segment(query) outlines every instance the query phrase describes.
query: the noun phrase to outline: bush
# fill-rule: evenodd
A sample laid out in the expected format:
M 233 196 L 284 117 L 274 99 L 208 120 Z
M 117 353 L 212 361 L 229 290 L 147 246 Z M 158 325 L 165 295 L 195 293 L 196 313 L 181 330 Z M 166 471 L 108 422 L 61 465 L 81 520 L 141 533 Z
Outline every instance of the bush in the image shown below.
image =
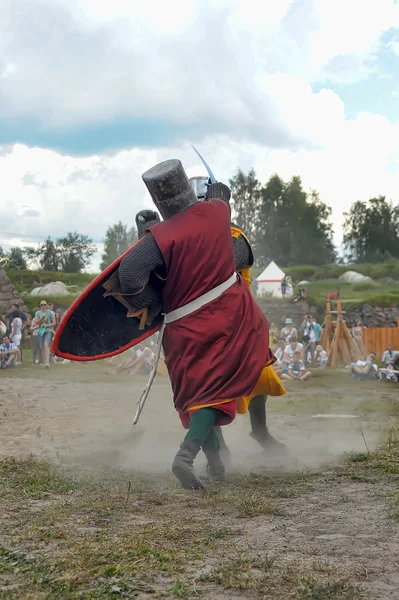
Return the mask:
M 373 288 L 377 287 L 377 284 L 374 282 L 360 282 L 358 283 L 354 283 L 353 282 L 352 287 L 355 292 L 358 291 L 368 291 L 372 289 Z
M 56 281 L 60 281 L 69 286 L 77 286 L 77 290 L 82 290 L 95 278 L 96 274 L 82 273 L 73 273 L 55 272 L 37 271 L 23 270 L 7 269 L 6 273 L 17 290 L 21 293 L 30 293 L 33 288 L 43 286 L 48 283 Z

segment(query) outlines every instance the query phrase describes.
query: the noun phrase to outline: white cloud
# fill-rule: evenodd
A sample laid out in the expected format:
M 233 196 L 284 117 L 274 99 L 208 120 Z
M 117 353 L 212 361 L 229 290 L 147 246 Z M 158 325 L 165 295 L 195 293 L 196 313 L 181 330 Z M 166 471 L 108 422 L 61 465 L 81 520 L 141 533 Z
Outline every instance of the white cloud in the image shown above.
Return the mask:
M 0 90 L 3 116 L 9 125 L 27 117 L 40 121 L 44 128 L 63 127 L 117 118 L 153 118 L 180 126 L 192 126 L 197 133 L 186 144 L 145 149 L 136 147 L 115 153 L 76 158 L 57 152 L 18 144 L 0 149 L 1 214 L 0 245 L 25 244 L 35 238 L 55 237 L 75 229 L 100 241 L 109 225 L 121 220 L 132 225 L 137 211 L 151 203 L 141 179 L 142 172 L 162 159 L 179 157 L 191 175 L 204 172 L 189 144 L 196 143 L 219 179 L 227 181 L 239 166 L 245 170 L 254 167 L 263 182 L 275 171 L 285 178 L 300 174 L 306 188 L 314 187 L 333 208 L 337 228 L 342 221 L 342 213 L 352 201 L 381 193 L 394 197 L 399 183 L 397 144 L 399 125 L 391 124 L 384 116 L 363 113 L 348 121 L 342 99 L 329 88 L 329 80 L 351 81 L 368 74 L 375 50 L 383 32 L 399 23 L 398 6 L 390 0 L 373 3 L 320 0 L 214 0 L 172 0 L 167 3 L 120 0 L 102 4 L 93 0 L 45 0 L 29 3 L 18 0 L 4 0 L 0 5 Z M 325 88 L 314 94 L 310 83 L 324 78 Z

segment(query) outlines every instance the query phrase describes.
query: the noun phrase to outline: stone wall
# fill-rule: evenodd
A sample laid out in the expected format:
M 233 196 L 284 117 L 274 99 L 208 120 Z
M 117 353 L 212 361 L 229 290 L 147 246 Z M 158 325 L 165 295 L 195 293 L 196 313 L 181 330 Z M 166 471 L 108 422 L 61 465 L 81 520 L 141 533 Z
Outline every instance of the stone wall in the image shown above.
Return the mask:
M 0 268 L 0 313 L 8 310 L 13 302 L 18 302 L 22 307 L 23 303 L 19 294 L 17 290 L 16 290 L 3 269 Z
M 274 322 L 280 330 L 284 325 L 285 319 L 288 317 L 292 318 L 295 327 L 300 327 L 306 315 L 309 314 L 316 316 L 322 323 L 325 315 L 319 315 L 315 306 L 311 306 L 305 301 L 301 300 L 295 304 L 293 301 L 287 301 L 268 298 L 258 298 L 258 302 L 269 321 L 269 322 Z
M 366 327 L 397 327 L 399 315 L 399 307 L 384 308 L 378 307 L 373 307 L 367 304 L 365 304 L 353 311 L 348 312 L 345 316 L 348 325 L 352 325 L 357 319 L 361 320 Z
M 313 306 L 301 300 L 297 303 L 282 300 L 258 298 L 258 302 L 270 322 L 274 321 L 278 328 L 282 328 L 285 320 L 288 316 L 293 319 L 294 326 L 299 327 L 308 313 L 316 317 L 321 325 L 325 317 L 325 309 L 320 306 Z M 349 311 L 345 313 L 344 317 L 349 327 L 353 325 L 356 320 L 361 320 L 366 327 L 398 327 L 399 307 L 383 308 L 379 307 L 375 307 L 365 304 L 355 310 Z M 343 309 L 345 312 L 345 304 L 343 304 Z

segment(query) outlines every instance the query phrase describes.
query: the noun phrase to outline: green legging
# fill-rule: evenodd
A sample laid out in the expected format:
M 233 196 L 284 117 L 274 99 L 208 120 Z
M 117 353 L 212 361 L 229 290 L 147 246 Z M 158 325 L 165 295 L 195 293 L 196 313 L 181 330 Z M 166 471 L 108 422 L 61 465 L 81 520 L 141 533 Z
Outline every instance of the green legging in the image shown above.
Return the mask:
M 196 410 L 190 419 L 189 429 L 185 438 L 185 441 L 189 441 L 202 448 L 204 452 L 219 452 L 220 446 L 218 436 L 215 427 L 215 423 L 219 415 L 219 410 L 211 407 Z

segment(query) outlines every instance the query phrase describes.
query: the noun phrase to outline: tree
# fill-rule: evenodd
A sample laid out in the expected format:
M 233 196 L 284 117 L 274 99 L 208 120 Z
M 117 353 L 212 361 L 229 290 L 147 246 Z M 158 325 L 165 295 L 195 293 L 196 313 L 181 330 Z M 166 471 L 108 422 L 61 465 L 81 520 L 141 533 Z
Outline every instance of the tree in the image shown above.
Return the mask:
M 251 239 L 255 233 L 258 210 L 261 193 L 261 187 L 259 182 L 253 169 L 246 175 L 239 169 L 234 177 L 229 181 L 232 194 L 233 216 L 233 220 L 246 234 Z
M 89 263 L 91 258 L 97 249 L 92 243 L 92 239 L 85 235 L 79 233 L 75 231 L 76 232 L 70 232 L 64 237 L 57 239 L 56 245 L 57 252 L 59 256 L 59 264 L 62 271 L 72 273 L 80 273 Z
M 4 250 L 0 245 L 0 267 L 4 266 L 6 262 L 6 252 L 5 254 Z
M 28 255 L 30 258 L 37 257 L 39 264 L 40 269 L 46 271 L 59 271 L 61 268 L 60 252 L 57 246 L 57 242 L 53 242 L 50 238 L 47 238 L 44 244 L 42 244 L 38 250 L 28 248 L 26 253 L 31 253 L 33 256 Z
M 256 265 L 260 267 L 270 260 L 274 260 L 284 266 L 299 264 L 326 264 L 335 260 L 335 251 L 332 239 L 331 208 L 321 201 L 317 192 L 311 191 L 309 195 L 304 191 L 300 177 L 294 177 L 288 182 L 284 182 L 277 174 L 273 174 L 264 186 L 259 183 L 253 170 L 246 175 L 239 171 L 230 182 L 234 195 L 235 220 L 248 236 L 253 245 Z
M 12 247 L 6 254 L 6 268 L 11 269 L 27 269 L 27 263 L 22 249 L 18 247 Z
M 138 240 L 137 231 L 133 226 L 129 231 L 126 225 L 119 221 L 119 222 L 108 228 L 106 234 L 104 244 L 104 252 L 102 255 L 102 261 L 100 267 L 103 270 L 120 256 L 134 244 Z
M 391 202 L 387 201 L 385 196 L 371 197 L 367 202 L 358 201 L 353 204 L 348 212 L 344 214 L 346 218 L 344 224 L 344 244 L 350 260 L 356 262 L 377 262 L 387 260 L 392 257 L 399 258 L 399 205 L 394 206 Z

